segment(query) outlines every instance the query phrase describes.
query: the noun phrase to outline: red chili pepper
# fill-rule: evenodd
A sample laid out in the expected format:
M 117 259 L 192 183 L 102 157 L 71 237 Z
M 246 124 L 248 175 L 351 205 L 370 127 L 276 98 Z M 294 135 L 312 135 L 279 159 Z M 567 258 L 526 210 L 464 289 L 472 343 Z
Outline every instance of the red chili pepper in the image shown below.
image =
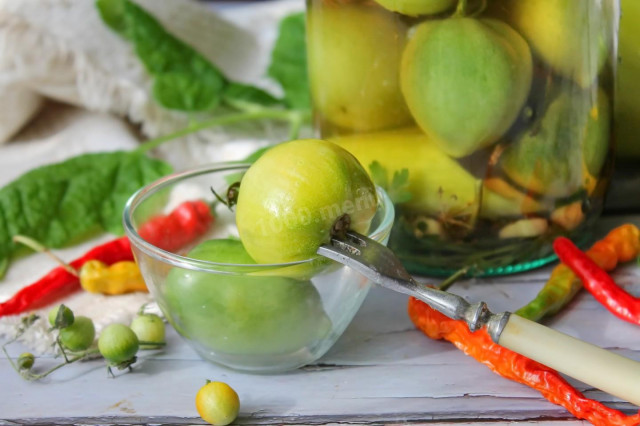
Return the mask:
M 526 385 L 540 392 L 546 399 L 565 408 L 578 418 L 587 420 L 595 425 L 610 426 L 614 425 L 631 426 L 640 424 L 640 413 L 628 416 L 617 410 L 608 407 L 598 401 L 587 398 L 570 384 L 556 371 L 499 345 L 493 342 L 484 328 L 472 333 L 464 321 L 451 319 L 434 310 L 424 303 L 414 298 L 410 298 L 408 308 L 409 315 L 414 324 L 432 339 L 444 339 L 450 341 L 467 355 L 471 356 L 501 376 Z
M 64 297 L 81 288 L 78 277 L 61 266 L 55 268 L 39 280 L 21 289 L 10 299 L 0 304 L 0 316 L 13 315 L 29 310 L 38 309 Z M 99 260 L 107 264 L 111 264 L 119 261 L 134 260 L 129 241 L 125 236 L 93 248 L 84 255 L 70 263 L 72 267 L 78 269 L 88 260 Z
M 212 223 L 213 217 L 208 205 L 202 201 L 183 202 L 169 214 L 155 217 L 141 227 L 139 233 L 147 241 L 167 251 L 173 251 L 190 242 L 204 233 Z M 55 268 L 42 278 L 18 291 L 12 298 L 0 304 L 0 316 L 13 315 L 43 307 L 82 288 L 78 278 L 61 266 Z M 98 260 L 108 265 L 121 261 L 130 261 L 134 260 L 129 240 L 125 236 L 95 247 L 69 264 L 75 269 L 80 269 L 84 263 L 90 260 Z
M 558 237 L 554 242 L 553 246 L 556 253 L 562 262 L 572 270 L 581 280 L 583 285 L 594 297 L 599 302 L 611 312 L 615 315 L 622 319 L 635 324 L 640 324 L 640 299 L 635 297 L 619 287 L 606 271 L 602 269 L 582 251 L 578 248 L 568 239 L 563 237 Z
M 202 201 L 188 201 L 182 203 L 177 207 L 168 215 L 160 215 L 154 217 L 141 226 L 138 232 L 141 237 L 152 244 L 167 251 L 174 251 L 182 247 L 204 233 L 209 227 L 214 219 L 209 206 Z

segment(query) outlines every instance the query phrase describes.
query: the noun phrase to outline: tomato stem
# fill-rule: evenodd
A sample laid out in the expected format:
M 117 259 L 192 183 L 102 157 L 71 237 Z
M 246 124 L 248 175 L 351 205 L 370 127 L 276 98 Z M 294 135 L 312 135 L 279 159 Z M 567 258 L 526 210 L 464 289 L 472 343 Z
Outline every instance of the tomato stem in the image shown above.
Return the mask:
M 19 243 L 20 243 L 32 249 L 37 252 L 43 253 L 47 255 L 55 261 L 61 266 L 68 272 L 73 275 L 77 277 L 79 275 L 77 270 L 67 263 L 54 253 L 51 250 L 35 240 L 29 237 L 21 235 L 13 235 L 13 241 Z
M 207 128 L 263 119 L 270 119 L 287 122 L 291 124 L 290 136 L 294 135 L 297 137 L 300 128 L 304 121 L 310 117 L 309 113 L 305 111 L 289 110 L 270 108 L 261 108 L 253 110 L 219 116 L 205 121 L 193 123 L 183 129 L 173 133 L 153 139 L 149 140 L 136 149 L 135 152 L 145 153 L 171 140 L 191 134 L 196 133 Z
M 469 271 L 470 267 L 466 266 L 457 271 L 453 274 L 440 283 L 437 288 L 442 291 L 446 291 L 456 282 L 461 278 L 463 278 Z
M 86 350 L 77 354 L 73 358 L 68 358 L 67 355 L 58 338 L 56 338 L 56 344 L 60 347 L 65 358 L 65 361 L 40 374 L 35 374 L 26 369 L 20 369 L 15 363 L 7 350 L 7 346 L 17 341 L 26 331 L 39 317 L 33 314 L 23 318 L 21 324 L 18 328 L 14 337 L 2 345 L 2 350 L 13 369 L 24 379 L 31 381 L 42 379 L 55 371 L 68 364 L 73 363 L 99 353 L 98 349 L 96 348 Z
M 467 15 L 468 1 L 469 0 L 459 0 L 458 3 L 454 16 L 457 17 L 464 17 Z
M 350 230 L 351 220 L 350 215 L 345 213 L 336 219 L 331 229 L 331 236 L 340 238 L 344 238 L 346 233 Z

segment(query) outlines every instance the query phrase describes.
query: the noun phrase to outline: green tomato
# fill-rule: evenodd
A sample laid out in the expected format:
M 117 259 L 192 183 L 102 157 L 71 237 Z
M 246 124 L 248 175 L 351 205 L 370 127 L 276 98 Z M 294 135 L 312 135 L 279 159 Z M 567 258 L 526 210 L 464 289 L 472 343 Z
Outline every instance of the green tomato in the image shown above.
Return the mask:
M 241 239 L 249 255 L 258 263 L 281 263 L 298 261 L 313 258 L 320 244 L 330 241 L 331 230 L 339 217 L 349 214 L 352 230 L 366 234 L 377 208 L 377 199 L 374 185 L 367 173 L 353 155 L 337 145 L 323 140 L 308 139 L 289 142 L 275 146 L 259 158 L 247 171 L 241 183 L 236 212 L 236 222 Z
M 60 331 L 59 337 L 60 341 L 65 348 L 74 351 L 80 351 L 88 349 L 94 341 L 95 335 L 95 328 L 93 322 L 90 318 L 83 316 L 76 316 L 74 322 L 70 326 L 62 328 Z
M 584 157 L 584 162 L 587 170 L 592 177 L 598 178 L 606 159 L 610 147 L 611 107 L 608 96 L 603 90 L 597 90 L 597 100 L 591 108 L 588 115 L 583 147 Z
M 636 0 L 622 0 L 621 4 L 622 12 L 619 36 L 619 60 L 617 68 L 616 81 L 615 111 L 616 155 L 621 162 L 637 162 L 640 158 L 640 119 L 640 80 L 638 76 L 640 72 L 640 49 L 638 49 L 638 40 L 640 40 L 640 3 Z
M 418 124 L 446 154 L 455 157 L 463 157 L 494 143 L 504 134 L 515 120 L 526 100 L 531 86 L 533 69 L 530 49 L 524 39 L 507 24 L 495 20 L 464 18 L 452 18 L 425 22 L 417 27 L 403 54 L 401 69 L 402 91 L 412 114 Z
M 596 103 L 592 105 L 589 94 L 576 91 L 572 93 L 563 92 L 552 101 L 546 110 L 539 124 L 523 133 L 515 142 L 507 146 L 500 158 L 499 163 L 506 175 L 520 186 L 536 193 L 552 197 L 565 197 L 573 194 L 585 185 L 585 172 L 593 172 L 596 179 L 606 158 L 608 150 L 610 116 L 609 111 L 608 100 L 602 91 L 598 92 Z
M 163 302 L 163 310 L 171 322 L 180 333 L 212 350 L 229 354 L 248 355 L 283 354 L 298 350 L 317 339 L 323 338 L 331 329 L 331 323 L 324 311 L 320 296 L 311 282 L 276 276 L 217 274 L 174 268 L 168 275 Z M 213 262 L 250 265 L 255 263 L 238 240 L 220 239 L 206 241 L 192 250 L 187 257 Z
M 443 12 L 451 8 L 456 2 L 456 0 L 374 0 L 379 4 L 388 10 L 410 16 L 430 15 Z
M 158 315 L 152 314 L 142 314 L 136 316 L 132 321 L 130 327 L 136 335 L 141 343 L 143 342 L 144 348 L 149 349 L 164 345 L 165 341 L 165 326 L 163 320 Z
M 50 310 L 48 314 L 48 321 L 52 327 L 61 328 L 67 327 L 73 324 L 74 320 L 74 315 L 71 309 L 63 304 L 61 304 Z
M 114 323 L 109 325 L 102 331 L 98 340 L 98 348 L 102 356 L 112 365 L 116 365 L 128 362 L 133 360 L 139 348 L 139 342 L 137 337 L 131 328 L 122 324 Z
M 238 414 L 240 406 L 239 398 L 237 394 L 228 384 L 221 382 L 209 382 L 201 388 L 196 395 L 195 401 L 197 410 L 199 414 L 204 420 L 213 425 L 225 426 L 229 424 L 235 420 Z
M 612 48 L 614 35 L 613 2 L 586 0 L 582 1 L 568 0 L 506 0 L 489 2 L 500 8 L 505 19 L 513 25 L 516 30 L 525 37 L 534 50 L 556 73 L 574 80 L 579 86 L 586 88 L 592 85 L 598 73 L 603 67 Z
M 412 120 L 400 90 L 399 67 L 406 36 L 407 26 L 391 14 L 380 9 L 358 5 L 345 4 L 338 7 L 310 7 L 307 24 L 310 88 L 315 109 L 321 117 L 335 126 L 360 131 L 380 130 L 410 124 Z

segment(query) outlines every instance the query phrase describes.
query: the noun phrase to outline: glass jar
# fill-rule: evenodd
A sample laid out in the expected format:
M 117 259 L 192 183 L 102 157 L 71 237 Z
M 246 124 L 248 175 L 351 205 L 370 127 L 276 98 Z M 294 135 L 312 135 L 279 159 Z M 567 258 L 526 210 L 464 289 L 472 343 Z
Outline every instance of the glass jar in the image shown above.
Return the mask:
M 640 3 L 636 0 L 621 0 L 621 7 L 622 12 L 621 17 L 619 39 L 619 55 L 620 59 L 617 72 L 616 109 L 617 158 L 624 165 L 634 163 L 636 170 L 640 159 L 640 98 L 640 81 L 638 77 L 640 70 Z
M 551 241 L 562 234 L 584 244 L 589 237 L 588 231 L 600 212 L 612 167 L 612 111 L 617 23 L 619 7 L 617 0 L 307 0 L 307 25 L 310 79 L 316 129 L 323 136 L 350 150 L 372 174 L 373 179 L 395 197 L 397 214 L 390 245 L 413 273 L 445 276 L 467 266 L 474 275 L 506 274 L 534 268 L 554 259 Z

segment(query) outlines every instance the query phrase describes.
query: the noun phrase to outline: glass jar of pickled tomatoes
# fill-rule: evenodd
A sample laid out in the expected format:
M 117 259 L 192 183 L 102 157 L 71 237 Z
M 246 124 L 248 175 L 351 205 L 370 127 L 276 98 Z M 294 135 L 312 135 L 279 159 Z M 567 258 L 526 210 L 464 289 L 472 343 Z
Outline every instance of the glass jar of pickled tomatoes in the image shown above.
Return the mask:
M 507 274 L 537 267 L 554 259 L 551 243 L 556 236 L 568 236 L 583 244 L 589 239 L 590 229 L 600 213 L 612 168 L 612 111 L 619 4 L 617 0 L 307 0 L 308 61 L 316 130 L 320 135 L 352 151 L 380 186 L 386 187 L 396 204 L 396 219 L 390 245 L 413 273 L 444 276 L 466 267 L 475 275 Z

